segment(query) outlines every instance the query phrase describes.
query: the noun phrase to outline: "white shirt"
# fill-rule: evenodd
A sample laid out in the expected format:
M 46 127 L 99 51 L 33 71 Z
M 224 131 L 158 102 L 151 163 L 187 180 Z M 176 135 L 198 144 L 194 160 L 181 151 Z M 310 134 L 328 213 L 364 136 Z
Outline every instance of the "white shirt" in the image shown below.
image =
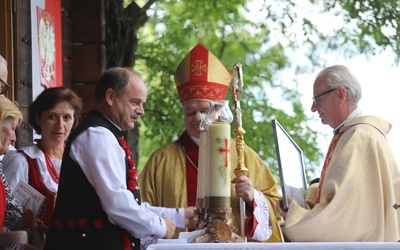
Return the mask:
M 3 170 L 9 184 L 12 190 L 16 187 L 20 180 L 22 180 L 29 184 L 29 167 L 28 162 L 25 155 L 18 151 L 14 150 L 8 152 L 5 156 L 2 162 L 3 166 Z M 57 193 L 58 187 L 58 183 L 53 180 L 50 175 L 47 166 L 44 154 L 35 144 L 27 146 L 21 147 L 21 150 L 31 158 L 36 160 L 40 175 L 46 187 L 53 193 Z M 53 166 L 59 176 L 62 160 L 60 159 L 52 159 Z
M 127 188 L 126 183 L 126 168 L 125 153 L 119 144 L 112 132 L 101 126 L 89 128 L 76 137 L 71 146 L 70 154 L 71 158 L 79 164 L 91 185 L 93 186 L 99 196 L 102 207 L 111 222 L 127 230 L 133 236 L 137 238 L 142 238 L 150 236 L 161 238 L 165 236 L 166 232 L 166 226 L 163 218 L 167 218 L 175 221 L 176 226 L 184 228 L 185 224 L 184 208 L 178 210 L 174 208 L 153 207 L 147 203 L 138 204 L 132 194 Z

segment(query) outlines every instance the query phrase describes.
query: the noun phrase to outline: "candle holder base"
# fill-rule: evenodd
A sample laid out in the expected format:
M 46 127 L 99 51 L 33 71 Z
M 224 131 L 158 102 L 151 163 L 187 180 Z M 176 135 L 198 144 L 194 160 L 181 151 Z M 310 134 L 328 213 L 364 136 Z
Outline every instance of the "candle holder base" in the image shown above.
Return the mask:
M 229 208 L 221 207 L 223 208 L 212 208 L 204 209 L 203 220 L 202 222 L 199 217 L 198 226 L 203 225 L 197 229 L 205 229 L 205 233 L 202 234 L 196 237 L 196 243 L 233 243 L 246 242 L 243 238 L 236 234 L 237 228 L 231 225 L 231 221 L 228 217 L 232 210 L 229 206 Z
M 196 230 L 200 230 L 205 228 L 207 223 L 205 219 L 205 209 L 203 208 L 198 208 L 195 210 L 195 214 L 198 216 L 198 220 L 195 226 Z

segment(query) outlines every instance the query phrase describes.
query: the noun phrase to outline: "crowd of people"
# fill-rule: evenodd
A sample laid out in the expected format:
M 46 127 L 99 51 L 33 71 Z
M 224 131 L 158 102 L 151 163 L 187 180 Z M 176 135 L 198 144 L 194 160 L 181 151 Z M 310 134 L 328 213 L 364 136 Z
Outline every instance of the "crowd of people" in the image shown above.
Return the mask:
M 7 61 L 0 55 L 0 155 L 4 157 L 0 164 L 0 221 L 4 231 L 27 230 L 30 234 L 30 244 L 40 249 L 142 249 L 162 238 L 177 238 L 180 232 L 195 230 L 199 219 L 196 207 L 201 116 L 209 111 L 212 101 L 224 100 L 232 80 L 232 73 L 203 44 L 198 44 L 182 59 L 174 75 L 175 84 L 182 106 L 185 129 L 177 140 L 155 149 L 141 172 L 137 172 L 136 162 L 126 140 L 126 131 L 133 129 L 137 120 L 143 115 L 147 94 L 146 84 L 140 74 L 132 69 L 121 67 L 108 68 L 99 78 L 95 88 L 93 108 L 81 119 L 82 101 L 74 91 L 65 87 L 48 88 L 42 91 L 29 106 L 27 119 L 23 116 L 18 107 L 4 95 L 10 86 L 7 82 Z M 249 170 L 247 176 L 236 177 L 232 166 L 230 204 L 232 211 L 228 216 L 234 227 L 250 241 L 260 242 L 309 241 L 400 241 L 400 169 L 385 138 L 391 127 L 389 123 L 377 117 L 363 114 L 358 105 L 362 95 L 361 85 L 349 69 L 340 64 L 323 69 L 317 76 L 313 86 L 314 95 L 311 110 L 318 113 L 322 123 L 333 128 L 333 137 L 323 165 L 319 181 L 312 184 L 306 192 L 307 207 L 301 206 L 289 197 L 290 204 L 288 210 L 283 210 L 280 203 L 281 197 L 276 181 L 269 168 L 253 149 L 244 144 L 244 164 Z M 36 218 L 28 217 L 26 206 L 13 195 L 13 191 L 20 182 L 27 183 L 47 198 Z M 10 150 L 16 141 L 16 130 L 24 118 L 38 135 L 33 144 Z M 238 159 L 236 150 L 230 150 L 230 164 L 235 167 Z M 239 200 L 245 201 L 245 219 L 240 215 Z M 13 245 L 12 249 L 24 249 L 25 245 Z M 192 69 L 200 63 L 202 71 Z M 230 148 L 235 149 L 235 142 L 231 139 Z

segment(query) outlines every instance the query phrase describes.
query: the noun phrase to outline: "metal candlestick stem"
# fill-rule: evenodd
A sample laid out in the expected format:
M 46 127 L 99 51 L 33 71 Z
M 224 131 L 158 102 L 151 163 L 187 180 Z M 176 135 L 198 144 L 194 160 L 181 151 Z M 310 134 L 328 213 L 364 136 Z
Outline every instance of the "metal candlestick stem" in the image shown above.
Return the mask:
M 232 87 L 233 97 L 233 101 L 235 108 L 236 125 L 237 125 L 236 129 L 234 130 L 234 134 L 236 137 L 237 164 L 234 170 L 236 177 L 247 176 L 248 170 L 244 163 L 244 145 L 245 147 L 244 137 L 245 131 L 242 126 L 242 111 L 240 105 L 240 100 L 242 96 L 243 92 L 243 83 L 242 66 L 240 63 L 236 63 L 233 68 L 233 82 Z M 245 222 L 245 203 L 241 197 L 239 206 L 240 208 L 240 215 L 241 235 L 246 242 L 244 220 Z

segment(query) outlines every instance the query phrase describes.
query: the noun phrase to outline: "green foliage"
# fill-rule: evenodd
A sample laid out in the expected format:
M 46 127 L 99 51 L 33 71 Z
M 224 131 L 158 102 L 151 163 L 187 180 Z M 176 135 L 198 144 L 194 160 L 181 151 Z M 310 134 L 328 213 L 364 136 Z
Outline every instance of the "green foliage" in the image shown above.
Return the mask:
M 241 105 L 243 110 L 243 126 L 246 131 L 245 138 L 246 144 L 253 148 L 271 167 L 277 177 L 276 156 L 271 122 L 272 118 L 277 118 L 290 132 L 299 145 L 305 150 L 311 173 L 322 156 L 317 147 L 316 136 L 307 126 L 307 118 L 302 107 L 299 94 L 296 88 L 287 88 L 275 74 L 291 64 L 285 54 L 285 49 L 279 41 L 272 41 L 270 31 L 266 23 L 256 23 L 245 17 L 246 7 L 246 0 L 222 1 L 212 1 L 192 0 L 190 1 L 158 1 L 149 12 L 150 17 L 145 27 L 139 34 L 140 45 L 138 47 L 135 68 L 144 74 L 149 87 L 149 93 L 145 107 L 146 113 L 142 120 L 141 135 L 141 166 L 147 159 L 148 155 L 155 149 L 176 139 L 184 130 L 182 109 L 173 80 L 173 75 L 178 65 L 185 55 L 198 43 L 202 43 L 230 69 L 237 61 L 243 65 L 244 81 L 244 94 Z M 275 108 L 269 100 L 271 95 L 275 95 L 274 89 L 282 90 L 281 101 L 287 104 L 290 108 L 285 111 Z M 230 92 L 226 98 L 232 100 Z M 236 124 L 232 123 L 232 132 Z
M 146 114 L 141 121 L 141 150 L 140 167 L 144 164 L 151 152 L 159 147 L 176 139 L 184 130 L 182 110 L 173 79 L 174 72 L 183 57 L 198 43 L 202 43 L 208 48 L 230 69 L 237 61 L 243 65 L 244 81 L 244 94 L 241 106 L 243 110 L 243 126 L 246 131 L 245 142 L 254 149 L 271 167 L 276 176 L 276 158 L 272 131 L 271 120 L 277 118 L 303 150 L 306 157 L 307 174 L 309 179 L 320 165 L 323 155 L 317 147 L 317 135 L 308 125 L 311 117 L 306 117 L 299 92 L 296 77 L 288 81 L 281 78 L 281 74 L 285 69 L 294 68 L 296 73 L 312 72 L 315 67 L 324 67 L 324 54 L 332 51 L 349 57 L 357 53 L 373 54 L 390 47 L 399 57 L 400 53 L 399 16 L 400 7 L 398 0 L 360 0 L 304 1 L 282 0 L 273 1 L 259 0 L 233 0 L 229 1 L 213 0 L 167 0 L 131 1 L 125 0 L 126 7 L 133 2 L 145 6 L 149 17 L 144 27 L 139 30 L 135 69 L 142 72 L 149 86 L 148 100 L 145 106 Z M 288 53 L 303 54 L 309 61 L 305 64 L 297 63 Z M 303 4 L 308 4 L 314 8 L 314 14 L 304 13 Z M 321 16 L 313 18 L 317 12 Z M 332 28 L 331 22 L 338 24 Z M 338 18 L 338 23 L 331 18 Z M 226 98 L 232 100 L 230 94 Z
M 355 24 L 357 28 L 353 30 L 354 37 L 349 37 L 349 40 L 358 46 L 358 47 L 362 53 L 372 52 L 374 54 L 387 47 L 391 48 L 396 54 L 398 60 L 400 53 L 400 2 L 397 0 L 354 0 L 350 1 L 346 0 L 336 0 L 332 1 L 325 1 L 325 10 L 339 9 L 338 14 L 343 14 L 345 25 Z M 338 8 L 339 5 L 343 8 Z
M 399 64 L 400 48 L 400 2 L 397 0 L 345 0 L 320 1 L 310 0 L 314 7 L 320 10 L 320 14 L 319 19 L 312 19 L 308 16 L 303 19 L 302 24 L 304 32 L 307 36 L 304 44 L 310 45 L 309 56 L 315 64 L 319 61 L 321 52 L 326 51 L 333 51 L 348 57 L 358 54 L 373 55 L 378 54 L 385 50 L 393 51 L 396 56 L 395 64 Z M 328 24 L 330 32 L 322 32 L 326 28 L 324 24 Z M 332 22 L 336 24 L 334 28 L 329 27 Z

